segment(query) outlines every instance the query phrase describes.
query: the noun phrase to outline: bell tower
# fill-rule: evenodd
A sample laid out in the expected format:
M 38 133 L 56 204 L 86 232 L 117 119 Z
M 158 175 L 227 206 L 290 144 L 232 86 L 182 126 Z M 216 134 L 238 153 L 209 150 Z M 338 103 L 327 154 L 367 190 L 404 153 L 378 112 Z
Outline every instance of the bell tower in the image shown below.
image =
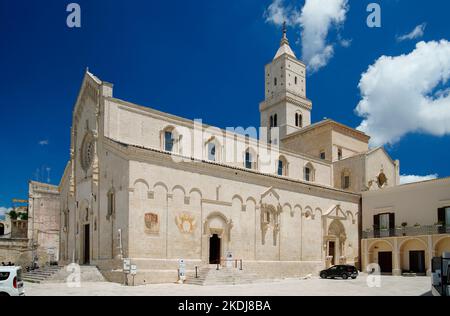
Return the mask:
M 270 135 L 270 128 L 279 127 L 279 139 L 272 139 L 274 146 L 287 136 L 311 124 L 311 118 L 312 102 L 306 98 L 306 65 L 297 59 L 289 44 L 287 33 L 286 23 L 284 23 L 282 39 L 278 50 L 272 62 L 265 66 L 265 100 L 260 103 L 260 119 L 262 127 L 267 127 L 269 131 L 268 140 L 275 137 Z

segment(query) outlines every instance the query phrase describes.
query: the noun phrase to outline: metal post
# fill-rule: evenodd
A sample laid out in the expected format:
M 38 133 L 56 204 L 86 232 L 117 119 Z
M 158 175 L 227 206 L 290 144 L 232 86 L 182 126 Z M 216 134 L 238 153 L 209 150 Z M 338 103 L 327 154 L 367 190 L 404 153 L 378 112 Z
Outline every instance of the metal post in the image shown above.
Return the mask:
M 240 270 L 243 270 L 243 262 L 241 258 L 240 261 Z
M 198 266 L 195 266 L 195 277 L 197 280 L 198 276 Z
M 219 264 L 218 262 L 216 269 L 217 270 L 221 270 L 219 268 Z

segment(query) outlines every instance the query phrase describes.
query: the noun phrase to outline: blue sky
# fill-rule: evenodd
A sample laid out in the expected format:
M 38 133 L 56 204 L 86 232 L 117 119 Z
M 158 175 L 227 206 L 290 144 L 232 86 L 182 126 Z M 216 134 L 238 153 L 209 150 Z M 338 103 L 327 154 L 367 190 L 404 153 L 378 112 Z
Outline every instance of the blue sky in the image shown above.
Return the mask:
M 264 99 L 264 65 L 272 60 L 280 42 L 281 28 L 271 17 L 270 5 L 280 6 L 289 20 L 288 33 L 292 48 L 299 57 L 305 54 L 305 33 L 316 28 L 300 18 L 305 1 L 241 0 L 218 1 L 206 0 L 189 1 L 105 0 L 76 1 L 81 5 L 81 29 L 71 29 L 66 26 L 66 6 L 72 1 L 52 0 L 0 0 L 0 149 L 0 207 L 10 207 L 12 198 L 27 197 L 27 182 L 31 179 L 58 184 L 69 157 L 71 114 L 86 66 L 102 80 L 114 83 L 116 97 L 192 119 L 201 118 L 204 122 L 221 127 L 236 126 L 259 126 L 258 103 Z M 373 115 L 370 130 L 380 135 L 377 139 L 386 142 L 391 157 L 401 160 L 401 174 L 423 176 L 437 173 L 441 177 L 450 176 L 450 129 L 445 120 L 449 111 L 447 82 L 435 78 L 448 70 L 446 43 L 432 47 L 429 42 L 450 39 L 447 14 L 450 10 L 450 2 L 439 0 L 386 0 L 378 1 L 352 0 L 345 6 L 344 15 L 334 20 L 328 25 L 324 43 L 333 47 L 333 53 L 322 67 L 310 72 L 307 83 L 307 95 L 313 102 L 313 122 L 327 117 L 356 128 L 364 119 L 354 110 L 367 93 L 366 112 Z M 358 87 L 362 75 L 383 55 L 392 56 L 391 63 L 402 66 L 416 62 L 420 66 L 420 51 L 425 51 L 439 61 L 436 72 L 423 77 L 417 72 L 421 84 L 432 81 L 429 91 L 422 92 L 425 101 L 443 98 L 439 104 L 430 104 L 434 113 L 423 123 L 413 116 L 399 96 L 390 96 L 401 105 L 395 116 L 379 114 L 388 107 L 396 107 L 397 103 L 388 103 L 370 94 L 372 86 L 379 93 L 389 89 L 389 64 L 378 63 L 376 69 L 381 69 L 388 87 L 373 83 L 374 74 L 369 74 L 364 82 L 366 88 L 362 90 Z M 373 1 L 381 5 L 382 28 L 368 28 L 366 6 Z M 397 135 L 390 135 L 389 125 L 383 126 L 390 118 L 399 124 L 407 123 Z M 411 33 L 410 39 L 398 40 L 424 23 L 423 33 Z M 414 55 L 416 44 L 422 40 L 425 45 Z M 397 57 L 403 54 L 409 58 L 403 65 Z M 432 54 L 438 50 L 443 53 L 437 57 Z M 395 90 L 407 91 L 401 85 Z

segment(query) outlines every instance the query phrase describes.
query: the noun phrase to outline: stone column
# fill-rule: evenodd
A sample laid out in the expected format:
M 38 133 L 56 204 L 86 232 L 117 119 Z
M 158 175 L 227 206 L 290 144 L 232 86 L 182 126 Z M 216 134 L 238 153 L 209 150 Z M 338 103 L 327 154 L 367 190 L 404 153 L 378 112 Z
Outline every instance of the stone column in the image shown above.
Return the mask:
M 431 268 L 430 264 L 433 257 L 434 250 L 433 247 L 432 235 L 428 235 L 427 238 L 428 250 L 429 259 L 425 261 L 428 262 L 428 268 L 426 272 L 427 274 L 427 276 L 431 276 Z
M 394 238 L 393 253 L 393 269 L 392 274 L 395 276 L 399 276 L 401 275 L 400 258 L 400 251 L 398 248 L 398 238 Z

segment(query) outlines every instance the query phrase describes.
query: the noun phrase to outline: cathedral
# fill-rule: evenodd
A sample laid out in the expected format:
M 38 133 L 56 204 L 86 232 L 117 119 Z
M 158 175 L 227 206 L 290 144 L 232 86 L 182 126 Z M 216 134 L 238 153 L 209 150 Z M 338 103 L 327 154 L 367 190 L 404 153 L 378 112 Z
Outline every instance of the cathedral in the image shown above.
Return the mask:
M 119 99 L 114 96 L 113 85 L 86 71 L 73 112 L 70 158 L 60 183 L 61 226 L 60 230 L 59 261 L 96 265 L 109 280 L 122 282 L 122 259 L 127 258 L 138 267 L 137 284 L 177 281 L 179 260 L 183 259 L 189 272 L 198 267 L 221 264 L 228 258 L 241 262 L 244 269 L 263 278 L 296 277 L 315 273 L 324 268 L 340 262 L 360 266 L 361 192 L 396 186 L 399 182 L 399 162 L 392 160 L 382 148 L 369 149 L 370 136 L 329 119 L 311 123 L 312 101 L 306 97 L 306 65 L 296 58 L 284 30 L 280 46 L 273 60 L 265 66 L 265 98 L 259 106 L 261 128 L 258 136 L 213 127 Z

